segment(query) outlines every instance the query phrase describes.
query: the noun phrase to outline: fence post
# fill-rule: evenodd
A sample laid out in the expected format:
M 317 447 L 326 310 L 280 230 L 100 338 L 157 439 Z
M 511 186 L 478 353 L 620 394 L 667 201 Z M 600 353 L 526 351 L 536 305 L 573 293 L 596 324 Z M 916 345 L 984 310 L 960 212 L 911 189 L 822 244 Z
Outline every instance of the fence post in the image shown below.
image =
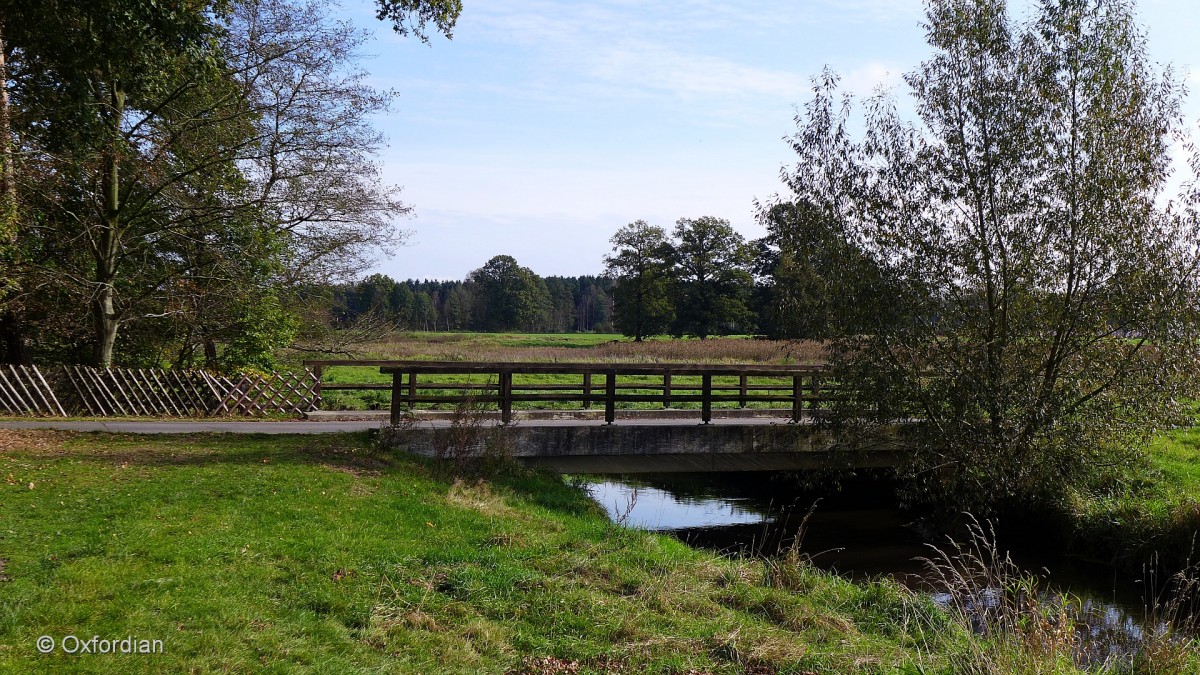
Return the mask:
M 665 409 L 670 408 L 672 383 L 672 377 L 671 372 L 669 370 L 664 371 L 663 382 L 663 408 Z
M 702 376 L 702 424 L 710 424 L 712 415 L 712 377 L 711 373 L 704 373 Z
M 605 412 L 605 420 L 606 424 L 613 424 L 615 420 L 616 386 L 616 372 L 613 368 L 606 371 L 606 389 Z
M 796 423 L 800 422 L 802 414 L 802 396 L 803 390 L 802 375 L 796 374 L 792 376 L 793 383 L 792 404 L 792 417 L 791 422 Z
M 740 395 L 739 406 L 743 409 L 747 407 L 747 375 L 743 372 L 739 377 Z
M 591 397 L 592 391 L 591 372 L 585 370 L 583 374 L 583 409 L 591 409 Z
M 402 395 L 402 381 L 403 373 L 397 370 L 392 373 L 393 378 L 391 390 L 390 415 L 390 425 L 396 426 L 400 423 L 401 412 L 400 407 Z
M 512 372 L 501 370 L 499 373 L 499 378 L 501 413 L 501 419 L 502 425 L 508 425 L 511 423 L 512 411 Z

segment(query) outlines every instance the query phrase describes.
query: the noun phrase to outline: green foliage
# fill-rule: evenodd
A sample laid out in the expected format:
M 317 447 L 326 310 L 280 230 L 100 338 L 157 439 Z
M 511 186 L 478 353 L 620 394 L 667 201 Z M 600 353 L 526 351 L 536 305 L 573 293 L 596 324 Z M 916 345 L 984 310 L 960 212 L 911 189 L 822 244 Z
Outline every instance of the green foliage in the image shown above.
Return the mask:
M 1197 369 L 1195 193 L 1167 210 L 1158 203 L 1170 162 L 1167 143 L 1178 126 L 1178 85 L 1152 69 L 1128 3 L 1118 0 L 1071 0 L 1042 3 L 1027 23 L 1011 21 L 1004 2 L 935 1 L 928 5 L 928 40 L 935 53 L 906 78 L 915 99 L 917 122 L 901 120 L 886 93 L 867 100 L 863 140 L 850 137 L 852 100 L 837 93 L 837 77 L 827 73 L 817 81 L 792 144 L 799 161 L 785 178 L 797 201 L 808 202 L 837 224 L 891 281 L 886 299 L 904 321 L 893 321 L 883 312 L 869 329 L 836 342 L 833 356 L 853 394 L 839 405 L 843 420 L 859 427 L 917 418 L 904 439 L 916 450 L 912 476 L 916 491 L 953 509 L 982 511 L 1008 501 L 1060 501 L 1066 487 L 1099 481 L 1104 468 L 1132 461 L 1153 430 L 1172 421 Z
M 885 284 L 882 270 L 847 235 L 841 224 L 828 218 L 824 211 L 807 201 L 774 204 L 760 213 L 760 220 L 768 230 L 768 236 L 754 243 L 759 247 L 754 266 L 764 281 L 755 290 L 761 331 L 774 339 L 823 339 L 860 333 L 879 322 L 881 317 L 890 313 L 890 291 Z
M 702 338 L 718 334 L 746 333 L 752 318 L 747 305 L 752 281 L 749 271 L 752 253 L 741 236 L 732 228 L 727 220 L 705 216 L 695 219 L 679 219 L 676 224 L 670 255 L 675 282 L 673 292 L 676 319 L 672 330 L 678 335 L 690 335 Z
M 251 294 L 282 295 L 301 285 L 351 278 L 402 237 L 393 220 L 408 211 L 370 157 L 383 141 L 367 120 L 388 105 L 390 94 L 370 88 L 357 62 L 365 34 L 335 19 L 324 0 L 192 0 L 168 4 L 107 0 L 82 4 L 0 2 L 6 46 L 10 47 L 11 130 L 21 162 L 15 167 L 13 183 L 23 214 L 13 277 L 28 292 L 5 299 L 5 343 L 19 346 L 38 333 L 75 347 L 80 324 L 91 333 L 92 361 L 103 366 L 117 360 L 187 363 L 202 346 L 210 366 L 223 347 L 239 361 L 260 362 L 262 348 L 279 340 L 233 332 Z M 423 39 L 426 22 L 448 34 L 461 6 L 454 2 L 405 2 L 379 4 L 401 33 L 412 32 Z M 272 318 L 274 335 L 291 331 Z M 297 314 L 301 308 L 287 303 L 287 312 Z
M 488 331 L 524 330 L 534 332 L 541 330 L 548 322 L 551 307 L 549 293 L 544 280 L 529 269 L 521 266 L 511 256 L 500 255 L 492 258 L 481 268 L 470 273 L 469 281 L 477 287 L 475 306 L 472 313 L 478 329 Z
M 610 240 L 613 245 L 613 254 L 605 257 L 606 274 L 614 279 L 614 324 L 622 333 L 639 341 L 648 336 L 665 333 L 674 320 L 674 309 L 670 295 L 670 265 L 671 247 L 663 230 L 639 220 L 622 227 Z
M 452 38 L 452 30 L 462 9 L 461 0 L 376 0 L 378 7 L 377 18 L 382 21 L 392 21 L 394 31 L 401 36 L 413 34 L 423 42 L 428 43 L 428 37 L 425 31 L 427 24 L 433 24 L 434 29 L 445 35 L 447 39 Z
M 276 295 L 269 293 L 251 299 L 232 310 L 238 318 L 220 356 L 220 368 L 228 372 L 250 369 L 269 371 L 276 368 L 275 354 L 291 343 L 298 327 L 297 318 L 285 309 Z

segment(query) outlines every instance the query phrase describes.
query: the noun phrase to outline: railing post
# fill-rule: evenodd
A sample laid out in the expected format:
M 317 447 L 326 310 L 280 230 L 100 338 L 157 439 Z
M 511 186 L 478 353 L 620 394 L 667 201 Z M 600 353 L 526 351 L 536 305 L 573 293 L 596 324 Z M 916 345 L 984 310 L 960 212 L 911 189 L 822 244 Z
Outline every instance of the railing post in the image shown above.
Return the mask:
M 711 373 L 704 373 L 702 376 L 702 424 L 710 424 L 712 415 L 712 377 Z
M 668 370 L 664 371 L 663 390 L 663 409 L 670 408 L 672 381 L 672 373 Z
M 399 425 L 401 414 L 400 406 L 402 395 L 402 381 L 403 373 L 399 371 L 392 372 L 393 378 L 391 390 L 390 413 L 390 425 L 395 426 Z
M 502 370 L 499 374 L 500 397 L 501 411 L 501 419 L 502 425 L 510 425 L 512 416 L 512 372 Z
M 792 376 L 793 383 L 792 404 L 792 417 L 791 422 L 796 423 L 800 422 L 802 414 L 802 404 L 803 384 L 801 375 L 796 374 Z
M 745 409 L 747 406 L 747 375 L 743 372 L 739 377 L 740 397 L 739 404 L 741 409 Z
M 592 384 L 591 379 L 591 372 L 586 370 L 583 374 L 583 409 L 590 409 L 591 407 Z
M 415 410 L 416 385 L 417 375 L 417 371 L 411 368 L 408 372 L 408 405 L 410 410 Z
M 612 369 L 606 370 L 606 388 L 605 411 L 605 420 L 606 424 L 613 424 L 615 420 L 616 386 L 616 371 Z
M 815 372 L 812 375 L 811 387 L 813 400 L 811 407 L 818 410 L 821 406 L 820 396 L 821 388 L 821 377 L 819 373 Z

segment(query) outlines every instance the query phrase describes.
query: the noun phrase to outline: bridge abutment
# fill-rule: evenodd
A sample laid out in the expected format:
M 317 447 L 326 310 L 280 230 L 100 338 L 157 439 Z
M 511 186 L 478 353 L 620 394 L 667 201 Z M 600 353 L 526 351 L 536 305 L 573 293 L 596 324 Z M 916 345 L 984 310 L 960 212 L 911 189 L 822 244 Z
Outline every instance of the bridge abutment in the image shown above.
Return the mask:
M 821 468 L 861 468 L 894 466 L 898 459 L 896 448 L 890 443 L 866 449 L 852 449 L 838 443 L 833 433 L 813 424 L 709 424 L 523 425 L 473 428 L 419 427 L 393 432 L 394 445 L 430 457 L 458 457 L 489 452 L 507 455 L 526 464 L 564 473 L 648 473 L 806 470 Z

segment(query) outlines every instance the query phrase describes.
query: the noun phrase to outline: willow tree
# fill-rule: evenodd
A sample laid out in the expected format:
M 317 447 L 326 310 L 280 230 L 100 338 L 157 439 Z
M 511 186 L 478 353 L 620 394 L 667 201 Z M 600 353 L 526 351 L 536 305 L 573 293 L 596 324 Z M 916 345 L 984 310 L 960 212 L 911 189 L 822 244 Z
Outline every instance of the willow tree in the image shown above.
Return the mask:
M 1119 0 L 1043 0 L 1027 22 L 1013 21 L 1003 0 L 932 0 L 927 7 L 927 40 L 934 54 L 905 78 L 915 104 L 916 120 L 903 120 L 888 92 L 867 99 L 861 137 L 852 135 L 853 98 L 838 93 L 836 76 L 827 73 L 816 80 L 814 99 L 797 115 L 798 132 L 791 141 L 799 162 L 784 175 L 795 196 L 818 206 L 895 281 L 873 301 L 884 320 L 832 345 L 833 357 L 852 393 L 839 407 L 844 420 L 863 426 L 918 420 L 905 426 L 916 488 L 962 507 L 985 509 L 1006 501 L 1055 498 L 1065 486 L 1088 482 L 1110 467 L 1130 461 L 1150 434 L 1172 420 L 1196 363 L 1197 196 L 1194 192 L 1168 202 L 1163 194 L 1171 170 L 1170 145 L 1181 126 L 1178 83 L 1151 67 L 1130 3 Z

